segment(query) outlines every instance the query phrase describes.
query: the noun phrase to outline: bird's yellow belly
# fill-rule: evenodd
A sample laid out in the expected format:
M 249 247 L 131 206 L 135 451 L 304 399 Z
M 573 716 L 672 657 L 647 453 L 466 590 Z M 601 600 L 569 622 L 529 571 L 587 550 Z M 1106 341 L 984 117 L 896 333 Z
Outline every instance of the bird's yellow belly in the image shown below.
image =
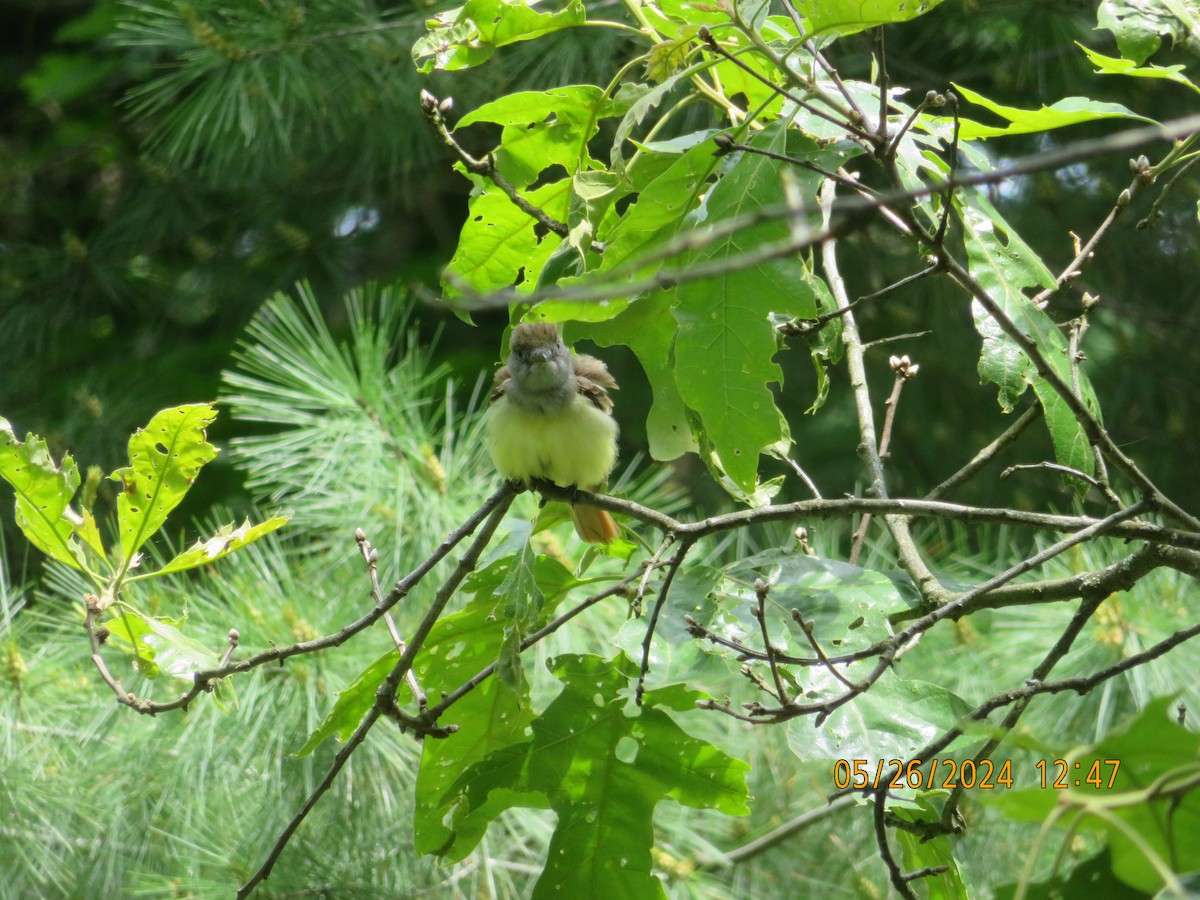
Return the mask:
M 534 478 L 546 479 L 564 487 L 594 488 L 605 482 L 616 460 L 618 427 L 612 417 L 598 409 L 584 397 L 580 396 L 566 409 L 554 415 L 524 410 L 503 396 L 485 414 L 485 432 L 488 448 L 499 472 L 507 478 L 526 482 Z

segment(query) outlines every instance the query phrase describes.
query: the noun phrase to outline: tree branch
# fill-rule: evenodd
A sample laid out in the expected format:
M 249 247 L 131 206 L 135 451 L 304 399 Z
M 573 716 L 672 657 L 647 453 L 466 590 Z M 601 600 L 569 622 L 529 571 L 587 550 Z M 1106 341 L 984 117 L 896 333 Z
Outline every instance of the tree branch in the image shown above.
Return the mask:
M 376 692 L 375 700 L 352 736 L 338 753 L 328 772 L 278 838 L 262 865 L 237 893 L 238 900 L 244 900 L 260 882 L 268 878 L 276 862 L 297 829 L 322 796 L 332 785 L 338 774 L 378 719 L 394 702 L 395 695 L 400 683 L 411 669 L 416 656 L 448 602 L 463 580 L 473 570 L 480 555 L 489 542 L 515 496 L 515 492 L 508 484 L 494 496 L 500 498 L 491 511 L 487 521 L 453 571 L 439 588 L 430 607 L 412 635 L 407 647 Z

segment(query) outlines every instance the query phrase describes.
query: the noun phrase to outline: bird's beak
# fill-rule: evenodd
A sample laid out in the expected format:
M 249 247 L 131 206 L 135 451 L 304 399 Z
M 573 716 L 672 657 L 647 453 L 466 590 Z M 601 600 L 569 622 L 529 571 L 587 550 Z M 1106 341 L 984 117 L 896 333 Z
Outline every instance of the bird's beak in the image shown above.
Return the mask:
M 553 349 L 549 347 L 539 347 L 532 352 L 532 362 L 539 363 L 537 362 L 545 363 L 549 362 L 553 355 Z

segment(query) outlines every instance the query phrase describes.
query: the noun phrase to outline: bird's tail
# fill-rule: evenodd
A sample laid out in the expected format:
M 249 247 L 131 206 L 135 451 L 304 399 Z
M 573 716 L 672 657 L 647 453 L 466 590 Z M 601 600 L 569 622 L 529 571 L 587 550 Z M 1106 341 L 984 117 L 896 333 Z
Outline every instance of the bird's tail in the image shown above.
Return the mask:
M 574 505 L 570 508 L 577 535 L 583 540 L 590 543 L 602 543 L 606 544 L 614 540 L 620 534 L 614 519 L 605 511 L 588 505 Z

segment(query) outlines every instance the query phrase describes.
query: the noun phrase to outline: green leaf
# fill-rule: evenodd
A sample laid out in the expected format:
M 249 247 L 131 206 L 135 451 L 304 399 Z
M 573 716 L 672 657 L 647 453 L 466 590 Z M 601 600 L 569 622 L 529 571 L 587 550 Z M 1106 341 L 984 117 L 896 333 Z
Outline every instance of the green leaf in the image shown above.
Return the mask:
M 1160 48 L 1162 37 L 1170 37 L 1173 43 L 1184 43 L 1200 35 L 1200 6 L 1193 0 L 1160 0 L 1148 3 L 1143 0 L 1102 0 L 1097 11 L 1097 28 L 1112 30 L 1122 55 L 1140 65 Z
M 117 602 L 112 617 L 103 622 L 110 632 L 110 641 L 134 657 L 134 665 L 145 677 L 154 678 L 164 674 L 191 683 L 196 671 L 218 667 L 219 661 L 217 654 L 195 640 L 184 635 L 180 629 L 186 620 L 186 611 L 179 620 L 147 616 L 123 602 Z
M 1039 257 L 1026 245 L 982 195 L 974 193 L 962 210 L 970 272 L 993 300 L 1009 315 L 1033 307 L 1024 291 L 1028 288 L 1054 288 L 1056 281 Z M 979 374 L 983 383 L 994 383 L 1000 387 L 999 403 L 1006 412 L 1011 410 L 1036 373 L 1032 362 L 976 301 L 972 306 L 976 328 L 984 340 L 979 365 Z
M 971 705 L 955 694 L 936 684 L 902 678 L 890 669 L 867 691 L 835 710 L 818 729 L 808 719 L 794 719 L 788 725 L 788 744 L 795 754 L 805 760 L 866 759 L 872 775 L 879 760 L 908 759 L 912 753 L 955 725 L 971 711 Z M 807 669 L 801 676 L 806 701 L 813 702 L 822 697 L 833 697 L 845 692 L 846 686 L 826 669 Z M 857 662 L 840 667 L 841 674 L 852 681 L 865 677 L 874 664 Z
M 376 692 L 399 659 L 399 651 L 392 649 L 372 663 L 344 689 L 337 693 L 337 699 L 333 707 L 317 729 L 313 731 L 306 742 L 293 756 L 300 757 L 308 756 L 325 740 L 332 737 L 344 742 L 350 737 L 374 702 Z
M 818 2 L 799 4 L 798 8 L 804 17 L 806 32 L 809 36 L 850 35 L 880 25 L 907 21 L 923 15 L 940 4 L 942 0 L 852 0 L 822 0 Z
M 126 579 L 132 581 L 192 569 L 216 561 L 274 531 L 286 524 L 291 516 L 276 516 L 264 522 L 252 526 L 248 519 L 236 529 L 232 523 L 221 528 L 210 538 L 196 542 L 192 547 L 173 558 L 162 568 L 154 572 L 145 573 Z
M 982 798 L 1014 820 L 1037 821 L 1066 806 L 1080 806 L 1086 813 L 1077 826 L 1106 836 L 1112 855 L 1112 873 L 1127 886 L 1149 894 L 1157 892 L 1164 883 L 1142 848 L 1127 837 L 1134 832 L 1145 846 L 1178 873 L 1200 871 L 1200 843 L 1193 838 L 1200 830 L 1200 791 L 1194 785 L 1189 790 L 1160 792 L 1154 799 L 1145 794 L 1147 787 L 1172 774 L 1176 785 L 1182 785 L 1189 773 L 1195 773 L 1200 753 L 1200 736 L 1174 722 L 1175 698 L 1163 697 L 1152 700 L 1133 720 L 1109 732 L 1100 743 L 1046 756 L 1044 769 L 1048 787 L 1032 786 Z M 1061 816 L 1057 825 L 1076 827 L 1075 816 Z M 1087 783 L 1094 766 L 1100 785 Z M 1067 787 L 1058 789 L 1049 787 L 1060 776 Z
M 768 585 L 768 626 L 772 644 L 792 655 L 807 655 L 811 648 L 799 624 L 794 621 L 789 611 L 796 608 L 814 628 L 814 637 L 832 652 L 843 653 L 860 649 L 892 636 L 888 617 L 911 609 L 913 605 L 894 581 L 881 573 L 837 561 L 808 555 L 798 550 L 772 549 L 754 555 L 724 568 L 722 581 L 713 594 L 718 602 L 709 629 L 757 645 L 761 643 L 759 622 L 750 612 L 756 604 L 754 584 L 759 579 Z
M 537 0 L 470 0 L 464 5 L 441 13 L 426 21 L 427 34 L 415 42 L 412 53 L 414 62 L 422 73 L 438 70 L 454 71 L 479 65 L 491 57 L 497 48 L 517 42 L 531 40 L 552 32 L 583 23 L 586 19 L 584 6 L 580 0 L 571 0 L 565 8 L 555 13 L 541 13 L 536 10 Z
M 642 708 L 630 708 L 626 690 L 638 667 L 623 655 L 609 661 L 586 655 L 566 655 L 550 661 L 553 672 L 563 683 L 563 691 L 532 724 L 532 740 L 497 751 L 467 769 L 455 783 L 471 808 L 537 805 L 542 797 L 558 816 L 545 867 L 531 895 L 535 898 L 566 896 L 577 898 L 664 898 L 662 883 L 652 874 L 653 814 L 656 803 L 667 798 L 693 808 L 713 808 L 732 816 L 748 813 L 745 779 L 748 765 L 683 732 L 670 716 L 657 706 L 657 693 L 648 694 Z M 661 696 L 667 707 L 677 707 L 682 698 L 678 689 Z
M 33 106 L 68 104 L 90 93 L 118 70 L 118 63 L 114 60 L 99 59 L 95 53 L 44 53 L 37 57 L 36 67 L 21 77 L 21 84 Z
M 502 191 L 481 176 L 469 176 L 475 184 L 466 221 L 455 254 L 446 270 L 443 286 L 448 296 L 458 295 L 454 280 L 460 280 L 476 291 L 485 293 L 511 287 L 520 281 L 519 291 L 530 291 L 536 285 L 542 266 L 563 239 L 552 233 L 540 235 L 536 220 L 516 206 Z M 525 196 L 529 202 L 560 221 L 566 219 L 570 195 L 570 179 L 562 179 L 529 192 Z
M 542 91 L 522 91 L 509 94 L 487 103 L 464 115 L 455 126 L 455 130 L 480 122 L 488 122 L 504 126 L 518 126 L 525 127 L 550 120 L 565 124 L 589 126 L 602 114 L 607 103 L 605 92 L 595 85 L 569 85 Z
M 465 115 L 456 126 L 457 130 L 482 121 L 502 125 L 501 143 L 492 155 L 500 172 L 520 190 L 534 183 L 544 171 L 554 166 L 562 166 L 571 175 L 595 165 L 588 153 L 588 143 L 596 133 L 600 119 L 622 112 L 623 107 L 610 101 L 600 88 L 592 85 L 573 85 L 540 92 L 518 92 L 489 103 Z
M 1121 75 L 1143 78 L 1164 79 L 1183 85 L 1200 93 L 1200 87 L 1184 75 L 1185 66 L 1177 65 L 1162 67 L 1155 65 L 1141 66 L 1129 59 L 1109 57 L 1099 53 L 1077 42 L 1079 46 L 1095 66 L 1100 74 Z
M 893 833 L 903 855 L 904 870 L 908 872 L 936 868 L 945 868 L 942 872 L 921 879 L 922 896 L 930 900 L 968 900 L 975 895 L 971 892 L 953 854 L 954 847 L 948 837 L 942 835 L 929 839 L 902 828 L 896 828 Z M 940 821 L 940 808 L 934 806 L 923 793 L 918 795 L 916 804 L 920 810 L 898 805 L 889 807 L 889 812 L 903 821 L 934 823 Z M 939 798 L 944 802 L 945 798 L 939 790 Z
M 702 141 L 674 158 L 666 169 L 641 186 L 636 202 L 630 205 L 610 229 L 599 236 L 607 244 L 599 271 L 611 270 L 645 252 L 676 234 L 700 196 L 707 180 L 720 164 L 713 156 L 711 144 Z
M 535 577 L 534 567 L 536 559 L 528 531 L 526 539 L 510 564 L 507 575 L 496 594 L 503 602 L 505 627 L 504 638 L 498 657 L 497 674 L 506 685 L 515 690 L 521 687 L 523 677 L 520 657 L 521 643 L 536 622 L 544 604 L 545 599 Z
M 128 449 L 131 465 L 115 471 L 109 477 L 122 485 L 117 504 L 121 547 L 126 566 L 131 565 L 137 551 L 161 526 L 168 515 L 183 499 L 201 468 L 217 456 L 217 449 L 206 441 L 205 428 L 217 417 L 213 404 L 192 404 L 165 410 L 157 413 L 146 427 L 137 431 L 130 439 Z
M 17 525 L 33 545 L 52 558 L 77 569 L 85 569 L 78 557 L 81 550 L 74 535 L 77 528 L 84 527 L 88 523 L 68 506 L 81 484 L 77 466 L 70 454 L 64 455 L 61 466 L 55 464 L 44 439 L 30 433 L 24 443 L 17 440 L 9 422 L 0 417 L 0 477 L 13 486 L 16 494 L 15 512 Z
M 1037 255 L 1019 238 L 981 193 L 970 193 L 962 211 L 970 272 L 1020 330 L 1035 341 L 1044 358 L 1066 384 L 1073 384 L 1066 338 L 1051 318 L 1023 292 L 1028 288 L 1054 288 L 1056 281 Z M 1000 388 L 998 399 L 1003 410 L 1010 411 L 1028 384 L 1032 385 L 1041 403 L 1058 462 L 1091 475 L 1095 461 L 1085 432 L 1061 396 L 1037 373 L 1034 364 L 978 302 L 971 303 L 977 331 L 984 340 L 978 369 L 983 383 L 996 383 Z M 1089 379 L 1082 370 L 1078 375 L 1082 402 L 1094 415 L 1099 416 L 1099 405 Z M 1075 478 L 1080 491 L 1086 486 Z
M 1083 97 L 1068 97 L 1036 110 L 1028 110 L 999 104 L 955 83 L 954 88 L 964 99 L 983 107 L 1009 122 L 1008 127 L 989 126 L 967 119 L 960 119 L 960 139 L 966 141 L 1000 136 L 1043 132 L 1076 124 L 1114 118 L 1138 120 L 1155 124 L 1155 120 L 1137 114 L 1119 104 L 1096 101 Z
M 1023 895 L 1027 900 L 1151 900 L 1151 894 L 1133 891 L 1126 885 L 1112 877 L 1111 853 L 1106 845 L 1101 851 L 1080 863 L 1065 873 L 1060 870 L 1056 877 L 1024 886 Z M 993 896 L 996 900 L 1015 900 L 1018 890 L 1016 883 L 996 886 Z
M 684 404 L 675 381 L 672 351 L 677 325 L 671 311 L 672 295 L 666 291 L 656 291 L 638 299 L 619 315 L 605 322 L 572 327 L 571 334 L 589 338 L 604 348 L 623 343 L 633 350 L 650 383 L 653 401 L 646 422 L 646 434 L 652 459 L 670 461 L 697 449 Z
M 674 314 L 679 326 L 674 348 L 676 381 L 685 404 L 698 415 L 713 454 L 702 454 L 712 467 L 713 456 L 738 489 L 749 495 L 756 490 L 759 453 L 790 439 L 769 385 L 782 383 L 782 370 L 773 360 L 779 344 L 771 315 L 815 317 L 816 301 L 810 274 L 797 253 L 781 256 L 748 268 L 734 269 L 740 257 L 768 243 L 784 240 L 790 235 L 787 222 L 776 220 L 754 225 L 718 239 L 686 257 L 685 265 L 721 261 L 732 267 L 724 275 L 682 283 L 676 288 Z M 688 224 L 696 229 L 778 204 L 783 163 L 759 154 L 741 154 L 690 217 Z M 776 122 L 750 140 L 752 146 L 837 167 L 838 150 L 823 150 L 807 138 Z M 819 176 L 807 170 L 798 170 L 797 180 L 814 199 Z

